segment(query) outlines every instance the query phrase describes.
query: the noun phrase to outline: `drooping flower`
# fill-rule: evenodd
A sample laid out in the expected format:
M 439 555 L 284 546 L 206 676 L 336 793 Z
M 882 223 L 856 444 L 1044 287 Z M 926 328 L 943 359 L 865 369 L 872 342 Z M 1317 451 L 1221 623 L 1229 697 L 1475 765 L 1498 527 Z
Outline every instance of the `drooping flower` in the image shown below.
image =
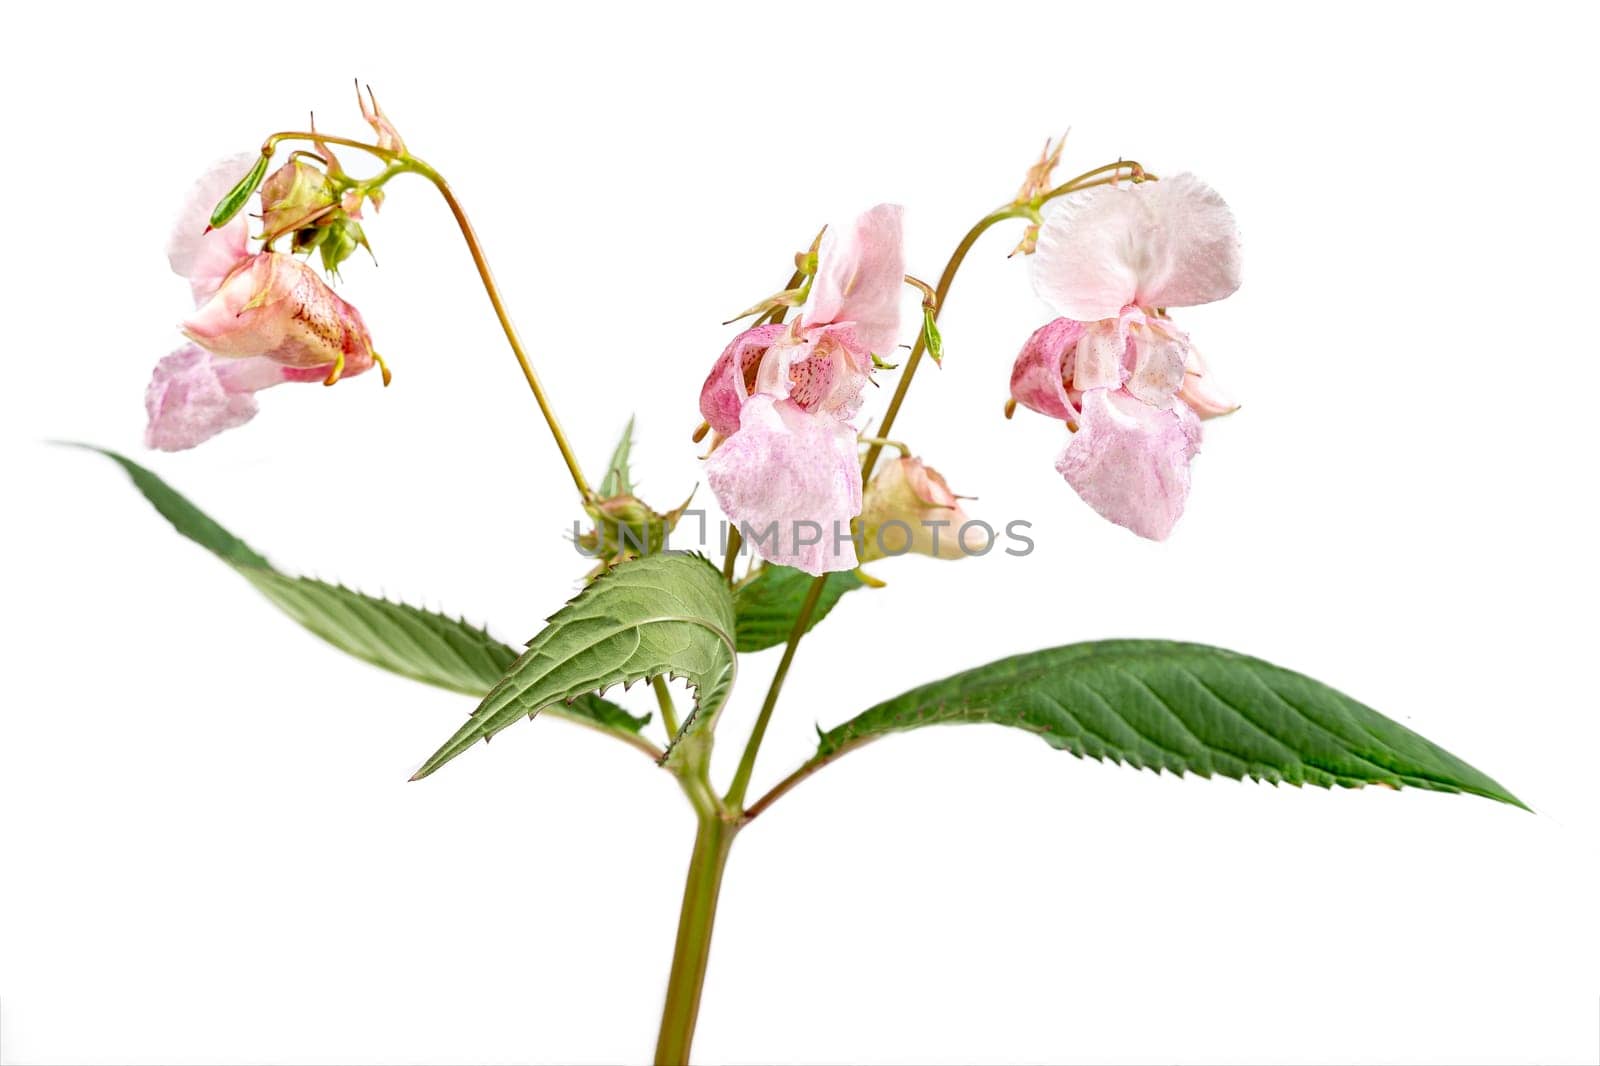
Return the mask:
M 214 355 L 235 358 L 264 356 L 286 366 L 301 368 L 326 367 L 328 383 L 364 372 L 375 364 L 369 332 L 356 309 L 333 293 L 309 265 L 287 254 L 263 251 L 243 261 L 223 282 L 216 292 L 181 324 L 185 336 Z
M 221 161 L 195 184 L 180 214 L 167 248 L 171 269 L 189 280 L 197 309 L 180 327 L 191 343 L 159 361 L 146 393 L 148 447 L 181 451 L 249 420 L 258 411 L 253 393 L 282 382 L 331 382 L 382 365 L 358 312 L 329 289 L 308 265 L 283 253 L 250 250 L 247 218 L 241 213 L 215 231 L 206 226 L 212 208 L 257 157 L 254 153 Z
M 871 208 L 845 227 L 829 227 L 818 246 L 816 270 L 807 298 L 793 324 L 757 326 L 739 335 L 718 358 L 701 391 L 701 412 L 719 436 L 707 464 L 707 480 L 729 518 L 752 529 L 751 546 L 767 560 L 815 573 L 854 568 L 857 559 L 848 524 L 861 510 L 862 488 L 853 420 L 874 367 L 873 356 L 887 354 L 897 345 L 904 262 L 901 207 L 887 204 Z
M 1104 517 L 1150 539 L 1165 539 L 1183 510 L 1189 487 L 1189 462 L 1200 446 L 1200 419 L 1228 413 L 1236 407 L 1210 375 L 1198 351 L 1166 314 L 1167 308 L 1197 305 L 1225 298 L 1239 286 L 1239 242 L 1233 216 L 1217 193 L 1186 173 L 1170 179 L 1104 187 L 1070 197 L 1042 225 L 1033 262 L 1034 290 L 1061 316 L 1033 333 L 1016 359 L 1010 384 L 1014 401 L 1067 423 L 1073 434 L 1055 466 L 1082 498 Z
M 974 536 L 978 530 L 964 528 L 970 520 L 941 474 L 915 457 L 904 456 L 880 466 L 866 487 L 859 524 L 862 537 L 861 562 L 908 553 L 922 554 L 942 559 L 955 559 L 984 550 L 983 538 Z

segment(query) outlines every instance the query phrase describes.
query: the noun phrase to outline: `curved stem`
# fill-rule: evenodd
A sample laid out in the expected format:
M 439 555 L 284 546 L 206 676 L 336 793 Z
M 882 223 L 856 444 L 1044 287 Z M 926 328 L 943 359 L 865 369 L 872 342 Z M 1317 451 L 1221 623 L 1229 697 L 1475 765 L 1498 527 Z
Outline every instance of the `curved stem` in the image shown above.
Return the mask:
M 307 131 L 281 131 L 271 135 L 263 142 L 262 153 L 270 158 L 278 144 L 283 141 L 300 140 L 338 145 L 364 151 L 388 163 L 390 171 L 415 173 L 432 183 L 448 206 L 460 230 L 499 322 L 581 497 L 588 502 L 594 495 L 555 415 L 539 378 L 533 369 L 502 299 L 477 236 L 464 210 L 448 184 L 438 172 L 421 160 L 353 139 Z M 386 171 L 381 180 L 386 181 L 392 174 Z
M 420 160 L 408 159 L 405 166 L 431 182 L 443 197 L 458 225 L 500 324 L 580 495 L 585 500 L 592 499 L 593 493 L 555 415 L 538 376 L 532 367 L 504 304 L 472 225 L 450 187 L 438 173 Z
M 957 246 L 946 265 L 934 290 L 930 313 L 936 321 L 945 307 L 947 295 L 955 276 L 967 254 L 980 236 L 996 223 L 1012 218 L 1027 217 L 1027 208 L 1009 205 L 986 216 L 972 227 Z M 876 434 L 880 438 L 888 438 L 893 424 L 903 403 L 911 381 L 925 351 L 926 343 L 925 335 L 920 335 L 916 341 Z M 883 448 L 883 444 L 875 443 L 870 445 L 862 466 L 863 483 L 869 479 Z
M 790 633 L 783 654 L 739 763 L 732 784 L 723 802 L 734 811 L 741 810 L 757 755 L 770 719 L 801 639 L 806 631 L 827 579 L 827 574 L 822 574 L 813 581 Z

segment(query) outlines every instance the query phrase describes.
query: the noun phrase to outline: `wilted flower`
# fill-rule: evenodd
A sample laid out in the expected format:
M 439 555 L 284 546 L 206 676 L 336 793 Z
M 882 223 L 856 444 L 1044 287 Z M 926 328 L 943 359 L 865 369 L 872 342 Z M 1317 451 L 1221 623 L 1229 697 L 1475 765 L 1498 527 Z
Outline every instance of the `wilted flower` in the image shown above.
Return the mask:
M 702 389 L 701 411 L 720 437 L 707 464 L 708 483 L 729 517 L 753 530 L 752 545 L 765 559 L 814 573 L 854 568 L 856 560 L 848 523 L 861 509 L 861 483 L 854 418 L 873 370 L 873 355 L 891 352 L 897 343 L 904 266 L 899 205 L 878 205 L 844 227 L 828 229 L 819 244 L 815 278 L 799 315 L 791 325 L 765 325 L 744 332 L 720 355 Z
M 1065 132 L 1060 139 L 1053 142 L 1048 138 L 1038 161 L 1030 166 L 1013 203 L 1020 207 L 1026 205 L 1049 190 L 1054 169 L 1059 164 L 1066 138 Z M 1036 219 L 1025 228 L 1023 237 L 1011 254 L 1032 255 L 1036 248 L 1040 225 Z
M 377 135 L 376 140 L 378 147 L 402 155 L 406 155 L 406 148 L 396 129 L 382 110 L 369 85 L 366 97 L 362 97 L 359 86 L 357 90 L 358 101 L 364 117 Z
M 918 457 L 905 456 L 881 465 L 866 487 L 859 525 L 862 537 L 861 562 L 868 562 L 881 557 L 913 553 L 954 560 L 984 549 L 983 538 L 972 537 L 976 530 L 963 530 L 969 521 L 957 498 L 938 471 L 925 465 Z
M 335 294 L 307 264 L 285 253 L 261 252 L 244 260 L 223 282 L 220 288 L 182 324 L 182 333 L 214 355 L 235 358 L 265 356 L 283 365 L 301 368 L 325 367 L 328 385 L 371 368 L 375 361 L 370 336 L 357 310 Z
M 205 225 L 213 207 L 258 156 L 254 153 L 221 161 L 197 182 L 183 207 L 167 249 L 172 269 L 189 280 L 198 310 L 181 326 L 192 343 L 159 361 L 146 394 L 148 446 L 165 450 L 182 450 L 247 421 L 256 413 L 255 391 L 285 382 L 335 381 L 381 365 L 359 313 L 328 288 L 309 266 L 285 254 L 249 251 L 248 224 L 242 213 L 214 231 Z
M 1017 357 L 1010 387 L 1015 401 L 1064 422 L 1075 432 L 1055 465 L 1083 499 L 1108 519 L 1150 539 L 1165 539 L 1183 510 L 1189 486 L 1188 465 L 1201 440 L 1199 419 L 1226 413 L 1236 408 L 1209 376 L 1197 350 L 1165 314 L 1167 308 L 1204 304 L 1230 295 L 1239 285 L 1238 234 L 1230 211 L 1216 193 L 1189 174 L 1166 180 L 1100 188 L 1070 198 L 1043 223 L 1033 269 L 1035 291 L 1062 316 L 1036 331 Z

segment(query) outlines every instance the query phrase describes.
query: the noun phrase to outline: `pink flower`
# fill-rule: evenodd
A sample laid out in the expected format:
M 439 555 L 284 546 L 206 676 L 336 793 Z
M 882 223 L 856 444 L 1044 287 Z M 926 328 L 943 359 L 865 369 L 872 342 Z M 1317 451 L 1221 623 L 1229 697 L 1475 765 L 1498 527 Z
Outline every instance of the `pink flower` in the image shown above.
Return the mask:
M 220 161 L 197 182 L 183 206 L 167 248 L 171 269 L 188 279 L 198 309 L 180 327 L 192 343 L 159 361 L 146 394 L 148 447 L 166 450 L 186 449 L 251 419 L 256 413 L 255 391 L 284 382 L 331 382 L 381 365 L 359 313 L 330 290 L 308 265 L 288 255 L 249 249 L 248 221 L 243 212 L 215 231 L 206 224 L 213 208 L 258 157 L 253 153 Z
M 943 559 L 955 559 L 985 550 L 988 544 L 976 529 L 963 530 L 969 519 L 941 474 L 915 457 L 905 456 L 880 466 L 865 490 L 860 522 L 863 544 L 861 554 L 863 563 L 887 556 L 915 553 Z
M 225 279 L 213 295 L 182 323 L 181 330 L 190 340 L 215 355 L 233 358 L 264 356 L 284 365 L 302 368 L 327 367 L 329 382 L 360 373 L 374 366 L 371 338 L 357 310 L 335 294 L 308 264 L 287 254 L 263 251 L 243 261 Z
M 861 482 L 855 429 L 838 420 L 809 413 L 793 401 L 758 392 L 742 407 L 742 428 L 723 443 L 707 463 L 707 481 L 726 513 L 740 526 L 750 546 L 764 558 L 817 575 L 825 571 L 851 569 L 857 565 L 849 524 L 861 508 Z
M 1182 511 L 1189 488 L 1189 462 L 1200 444 L 1199 419 L 1232 412 L 1237 405 L 1220 389 L 1188 337 L 1167 318 L 1166 308 L 1204 304 L 1230 295 L 1239 285 L 1239 237 L 1230 211 L 1214 191 L 1186 173 L 1171 179 L 1100 188 L 1070 198 L 1042 224 L 1033 271 L 1035 291 L 1061 316 L 1035 332 L 1018 355 L 1012 371 L 1012 397 L 1022 405 L 1066 422 L 1074 434 L 1055 465 L 1080 496 L 1104 517 L 1150 539 L 1165 539 Z
M 707 465 L 708 481 L 728 517 L 753 529 L 752 546 L 766 559 L 813 573 L 854 568 L 857 560 L 847 525 L 862 507 L 854 419 L 874 367 L 872 356 L 889 354 L 897 344 L 904 263 L 899 205 L 878 205 L 846 227 L 829 227 L 818 248 L 817 270 L 805 303 L 793 324 L 758 326 L 739 335 L 718 358 L 701 391 L 701 412 L 719 436 Z M 810 543 L 812 527 L 821 527 L 821 541 Z M 765 539 L 759 535 L 775 523 L 777 534 Z

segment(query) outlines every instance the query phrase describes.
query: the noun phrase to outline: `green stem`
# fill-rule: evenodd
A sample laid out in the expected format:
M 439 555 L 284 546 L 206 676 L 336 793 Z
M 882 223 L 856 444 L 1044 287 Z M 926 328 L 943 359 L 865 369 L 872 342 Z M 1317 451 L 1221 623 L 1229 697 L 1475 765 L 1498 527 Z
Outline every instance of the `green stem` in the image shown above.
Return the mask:
M 748 740 L 729 790 L 723 802 L 734 811 L 740 811 L 747 791 L 756 758 L 788 672 L 826 583 L 827 573 L 815 578 L 788 637 L 783 655 L 771 683 L 754 727 Z
M 654 1062 L 659 1066 L 685 1066 L 689 1059 L 708 962 L 714 919 L 725 866 L 739 823 L 725 819 L 718 810 L 697 804 L 698 825 L 684 890 L 677 935 Z
M 679 730 L 679 725 L 675 710 L 675 706 L 665 676 L 657 675 L 651 679 L 652 686 L 656 696 L 669 743 L 675 738 Z

